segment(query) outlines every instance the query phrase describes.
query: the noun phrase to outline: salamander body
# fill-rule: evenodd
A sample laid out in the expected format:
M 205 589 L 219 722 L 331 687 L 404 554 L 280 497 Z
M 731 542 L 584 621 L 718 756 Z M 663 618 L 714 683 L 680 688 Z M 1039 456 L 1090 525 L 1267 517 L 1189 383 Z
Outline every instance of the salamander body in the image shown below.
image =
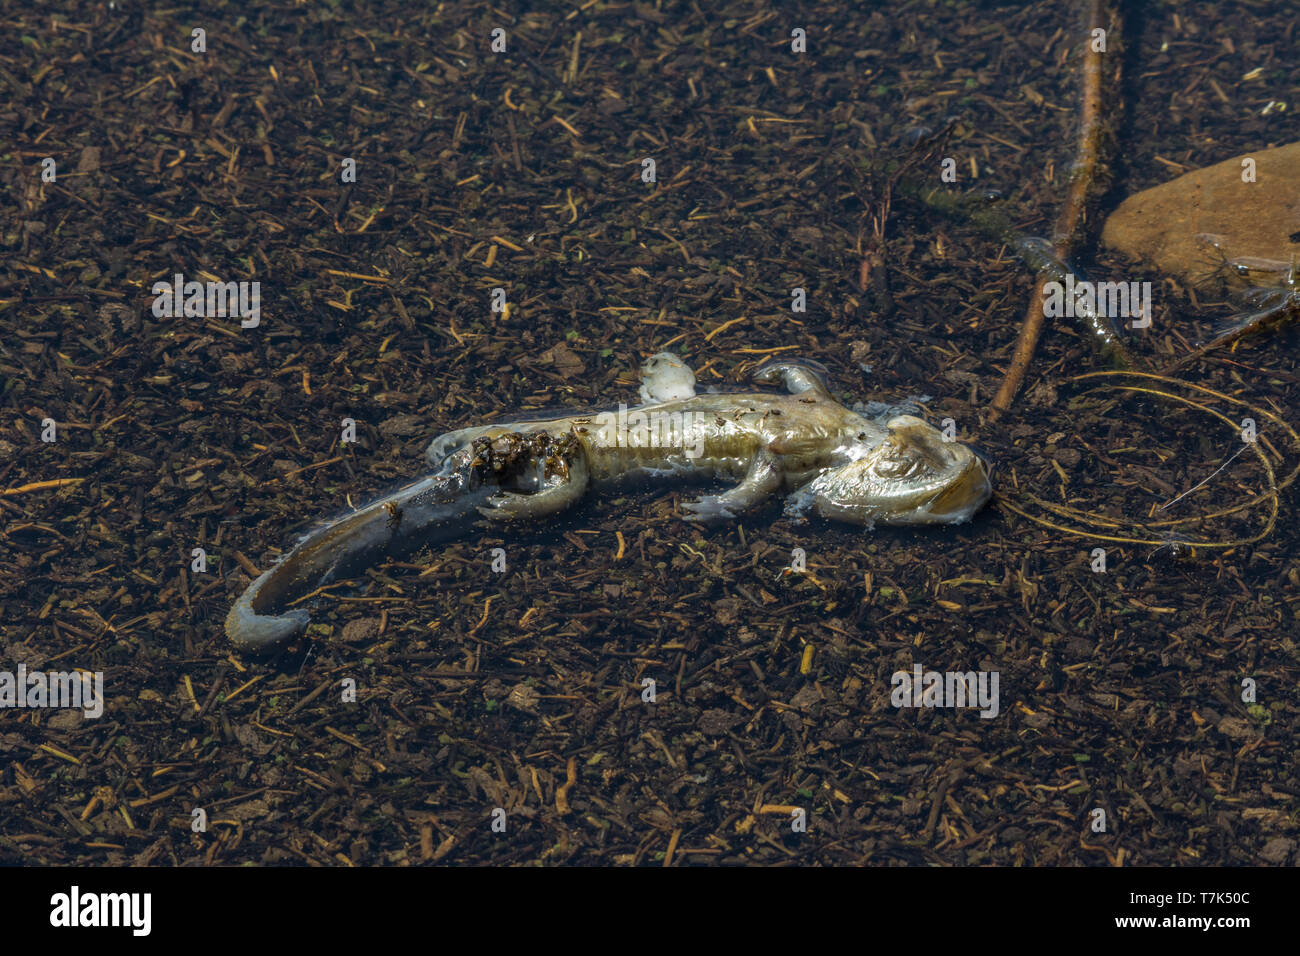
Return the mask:
M 988 466 L 969 446 L 949 439 L 918 417 L 900 414 L 880 424 L 839 404 L 829 393 L 819 365 L 788 359 L 759 367 L 753 381 L 781 390 L 696 394 L 692 372 L 670 353 L 659 353 L 643 366 L 642 405 L 610 411 L 478 426 L 448 433 L 432 441 L 427 453 L 429 475 L 307 536 L 273 569 L 259 576 L 232 608 L 225 625 L 232 643 L 250 649 L 272 648 L 305 628 L 307 612 L 282 608 L 329 580 L 346 576 L 388 554 L 449 539 L 469 530 L 480 515 L 494 522 L 539 519 L 570 507 L 590 489 L 629 480 L 720 479 L 736 482 L 730 489 L 682 504 L 687 521 L 724 521 L 755 511 L 779 493 L 786 493 L 786 515 L 801 521 L 809 513 L 866 526 L 940 524 L 967 521 L 992 495 Z

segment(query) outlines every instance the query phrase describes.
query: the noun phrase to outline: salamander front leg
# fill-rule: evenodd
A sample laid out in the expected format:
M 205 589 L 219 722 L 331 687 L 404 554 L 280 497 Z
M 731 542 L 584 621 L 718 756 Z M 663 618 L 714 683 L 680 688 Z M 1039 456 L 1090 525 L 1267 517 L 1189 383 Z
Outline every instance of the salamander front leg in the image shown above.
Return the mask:
M 735 519 L 741 513 L 753 510 L 762 505 L 782 485 L 782 475 L 776 458 L 770 451 L 764 450 L 756 456 L 743 480 L 735 487 L 719 495 L 708 495 L 694 501 L 681 504 L 684 520 L 705 522 Z
M 830 398 L 826 382 L 826 368 L 812 359 L 789 358 L 770 362 L 756 369 L 751 378 L 757 383 L 776 386 L 783 385 L 790 394 L 797 395 L 812 391 L 817 397 Z

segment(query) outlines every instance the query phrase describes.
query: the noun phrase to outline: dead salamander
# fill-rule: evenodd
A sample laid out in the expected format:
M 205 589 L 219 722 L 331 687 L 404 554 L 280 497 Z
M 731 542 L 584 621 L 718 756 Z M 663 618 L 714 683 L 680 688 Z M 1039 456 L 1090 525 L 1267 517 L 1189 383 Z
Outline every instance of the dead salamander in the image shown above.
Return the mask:
M 789 358 L 759 367 L 752 380 L 761 385 L 784 386 L 784 392 L 696 393 L 692 372 L 671 353 L 659 353 L 643 366 L 642 405 L 608 412 L 500 423 L 453 431 L 432 441 L 426 456 L 435 473 L 309 535 L 277 567 L 257 578 L 232 609 L 225 625 L 232 642 L 246 649 L 269 649 L 305 628 L 307 612 L 277 610 L 328 580 L 345 576 L 390 552 L 395 542 L 439 543 L 468 530 L 480 514 L 494 521 L 533 519 L 557 513 L 580 499 L 588 488 L 639 478 L 723 479 L 738 482 L 727 491 L 682 504 L 686 520 L 726 520 L 756 510 L 779 492 L 787 492 L 786 514 L 800 520 L 810 511 L 827 518 L 868 526 L 944 524 L 968 520 L 992 495 L 987 464 L 968 445 L 946 440 L 940 431 L 913 415 L 894 416 L 882 425 L 843 406 L 829 394 L 820 365 Z M 490 480 L 472 480 L 473 463 L 486 453 L 510 458 Z M 392 526 L 394 508 L 401 512 L 397 529 L 410 522 L 401 535 Z
M 821 367 L 807 360 L 787 359 L 758 368 L 752 380 L 763 385 L 784 386 L 785 392 L 695 393 L 693 376 L 675 355 L 660 352 L 643 366 L 642 405 L 621 411 L 474 427 L 451 432 L 433 441 L 425 456 L 434 467 L 470 440 L 507 434 L 574 435 L 580 452 L 563 475 L 528 494 L 506 492 L 495 495 L 479 510 L 489 518 L 506 520 L 554 514 L 580 498 L 588 487 L 638 477 L 720 478 L 739 482 L 731 490 L 682 505 L 688 520 L 729 519 L 758 508 L 777 492 L 791 492 L 785 512 L 799 518 L 811 509 L 824 517 L 871 526 L 953 523 L 968 520 L 991 496 L 987 464 L 966 444 L 945 440 L 941 432 L 913 415 L 894 416 L 882 425 L 842 406 L 829 394 Z

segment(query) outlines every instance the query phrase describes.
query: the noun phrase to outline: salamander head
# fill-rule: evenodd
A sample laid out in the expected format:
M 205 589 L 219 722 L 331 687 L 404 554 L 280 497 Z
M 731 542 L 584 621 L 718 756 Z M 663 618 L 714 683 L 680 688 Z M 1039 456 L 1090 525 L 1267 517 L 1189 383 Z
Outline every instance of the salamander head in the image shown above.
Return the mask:
M 968 444 L 945 441 L 941 432 L 917 417 L 902 415 L 888 421 L 889 436 L 855 461 L 823 473 L 798 493 L 801 507 L 810 504 L 824 517 L 867 524 L 910 524 L 955 523 L 967 520 L 992 496 L 988 465 Z

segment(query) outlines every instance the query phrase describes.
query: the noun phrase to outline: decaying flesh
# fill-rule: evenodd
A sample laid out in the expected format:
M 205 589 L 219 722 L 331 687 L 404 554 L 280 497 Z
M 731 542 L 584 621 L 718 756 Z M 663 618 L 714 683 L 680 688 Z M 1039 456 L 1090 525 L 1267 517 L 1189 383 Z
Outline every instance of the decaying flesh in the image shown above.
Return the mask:
M 581 498 L 588 488 L 635 479 L 721 479 L 737 482 L 728 490 L 682 504 L 687 521 L 728 520 L 762 507 L 777 493 L 787 493 L 786 514 L 800 520 L 809 513 L 866 526 L 944 524 L 968 520 L 992 495 L 987 464 L 967 445 L 951 440 L 916 416 L 898 415 L 880 424 L 839 404 L 830 394 L 818 365 L 788 359 L 760 367 L 753 380 L 785 390 L 696 394 L 692 374 L 673 354 L 661 353 L 645 364 L 642 405 L 616 413 L 594 413 L 461 429 L 434 440 L 426 454 L 433 473 L 305 537 L 277 567 L 258 577 L 230 611 L 226 630 L 234 644 L 251 649 L 271 648 L 305 628 L 307 612 L 284 608 L 328 581 L 345 577 L 396 550 L 444 541 L 468 530 L 480 514 L 495 522 L 534 519 L 560 512 Z

